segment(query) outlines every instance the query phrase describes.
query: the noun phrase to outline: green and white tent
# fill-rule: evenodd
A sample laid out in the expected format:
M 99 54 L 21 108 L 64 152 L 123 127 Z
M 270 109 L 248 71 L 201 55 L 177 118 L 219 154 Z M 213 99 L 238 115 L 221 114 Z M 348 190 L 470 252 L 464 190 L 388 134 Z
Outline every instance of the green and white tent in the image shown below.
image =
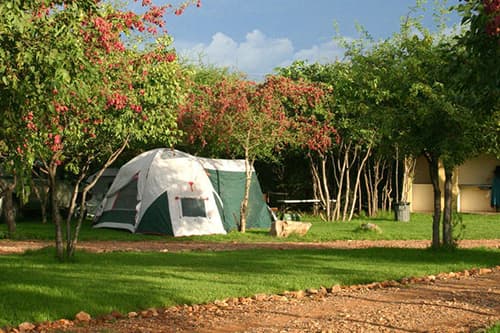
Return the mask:
M 230 160 L 199 158 L 180 151 L 164 148 L 159 148 L 145 152 L 137 156 L 121 167 L 98 209 L 94 222 L 94 228 L 114 228 L 125 229 L 135 233 L 144 233 L 167 234 L 175 236 L 183 236 L 213 234 L 223 234 L 237 228 L 240 218 L 240 204 L 244 196 L 245 176 L 245 165 L 243 160 Z M 268 228 L 271 224 L 271 216 L 256 176 L 253 171 L 247 228 Z

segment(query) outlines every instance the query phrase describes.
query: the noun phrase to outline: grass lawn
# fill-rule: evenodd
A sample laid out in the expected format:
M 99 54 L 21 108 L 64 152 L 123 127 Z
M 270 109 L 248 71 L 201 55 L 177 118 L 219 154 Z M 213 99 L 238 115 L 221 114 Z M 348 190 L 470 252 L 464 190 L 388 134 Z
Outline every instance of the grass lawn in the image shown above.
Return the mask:
M 479 331 L 479 333 L 500 333 L 500 322 L 497 323 L 493 326 L 490 328 L 483 331 Z
M 358 219 L 348 222 L 323 222 L 319 219 L 309 216 L 302 217 L 303 221 L 313 222 L 313 225 L 306 236 L 295 236 L 285 239 L 279 239 L 268 236 L 268 230 L 249 230 L 245 235 L 237 232 L 232 232 L 228 235 L 222 235 L 187 237 L 176 238 L 167 236 L 162 236 L 131 234 L 126 231 L 103 229 L 92 229 L 90 220 L 84 224 L 81 231 L 80 240 L 124 240 L 128 241 L 151 240 L 181 241 L 192 240 L 224 242 L 238 241 L 239 242 L 300 241 L 315 242 L 354 239 L 352 240 L 367 239 L 410 240 L 431 240 L 432 224 L 432 218 L 430 214 L 411 214 L 411 222 L 396 222 L 391 214 L 384 217 L 369 219 Z M 500 239 L 500 214 L 483 215 L 471 214 L 461 214 L 465 228 L 463 236 L 464 239 Z M 52 224 L 42 224 L 38 221 L 26 220 L 17 224 L 17 233 L 14 239 L 25 240 L 54 240 L 54 228 Z M 366 222 L 375 223 L 382 229 L 383 233 L 363 232 L 357 231 L 360 224 Z M 7 229 L 5 224 L 0 224 L 0 238 L 5 235 Z
M 500 263 L 500 251 L 491 249 L 463 249 L 445 252 L 417 249 L 378 248 L 349 250 L 257 250 L 214 252 L 165 253 L 131 253 L 121 252 L 98 254 L 78 252 L 74 262 L 60 264 L 54 260 L 54 250 L 50 248 L 21 255 L 10 255 L 0 256 L 0 269 L 2 280 L 0 287 L 0 326 L 18 324 L 24 321 L 36 322 L 63 318 L 73 318 L 76 313 L 83 310 L 95 316 L 116 310 L 124 313 L 134 310 L 178 304 L 201 303 L 228 297 L 249 296 L 258 293 L 272 293 L 323 286 L 356 284 L 452 271 L 458 271 L 474 267 L 491 267 Z
M 248 296 L 258 293 L 272 293 L 338 284 L 345 285 L 364 283 L 480 267 L 490 267 L 500 264 L 500 249 L 461 249 L 454 251 L 437 252 L 421 249 L 380 248 L 348 250 L 257 250 L 214 252 L 165 253 L 113 253 L 93 254 L 79 251 L 73 263 L 59 263 L 54 258 L 54 248 L 19 255 L 0 256 L 0 327 L 27 321 L 37 322 L 62 318 L 73 318 L 76 313 L 83 310 L 94 316 L 109 313 L 114 310 L 124 312 L 177 304 L 201 303 L 229 297 Z M 241 234 L 234 232 L 226 236 L 207 236 L 176 238 L 164 236 L 136 235 L 121 231 L 91 228 L 90 221 L 84 225 L 80 240 L 163 240 L 167 242 L 192 240 L 224 242 L 291 241 L 310 241 L 314 242 L 349 239 L 431 239 L 431 215 L 413 213 L 411 223 L 395 222 L 392 216 L 368 220 L 360 219 L 349 222 L 327 223 L 308 217 L 302 219 L 314 223 L 307 236 L 278 239 L 268 236 L 268 230 L 257 230 Z M 486 215 L 465 215 L 465 239 L 500 239 L 500 214 Z M 16 239 L 53 240 L 54 225 L 27 220 L 18 223 Z M 383 230 L 382 234 L 355 231 L 362 222 L 377 223 Z M 6 233 L 6 224 L 0 224 L 0 237 Z

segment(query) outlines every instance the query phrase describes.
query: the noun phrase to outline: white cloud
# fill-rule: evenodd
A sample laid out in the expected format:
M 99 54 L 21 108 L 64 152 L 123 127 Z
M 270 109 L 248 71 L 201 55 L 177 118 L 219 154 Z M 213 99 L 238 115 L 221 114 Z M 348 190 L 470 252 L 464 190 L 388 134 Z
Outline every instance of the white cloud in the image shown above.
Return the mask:
M 314 45 L 308 49 L 304 49 L 300 50 L 294 54 L 294 60 L 300 60 L 307 59 L 311 64 L 316 62 L 323 63 L 332 62 L 336 60 L 342 59 L 344 51 L 335 41 L 331 41 L 318 45 Z
M 314 45 L 310 47 L 312 48 L 295 51 L 291 40 L 287 38 L 272 38 L 267 36 L 259 30 L 254 30 L 246 34 L 244 41 L 238 42 L 229 36 L 221 32 L 214 34 L 209 44 L 197 43 L 198 44 L 180 41 L 174 43 L 177 50 L 180 55 L 192 61 L 212 64 L 219 66 L 228 67 L 232 69 L 242 71 L 248 74 L 249 78 L 258 80 L 262 79 L 265 75 L 273 72 L 274 68 L 291 64 L 295 60 L 306 60 L 311 63 L 318 62 L 324 63 L 328 61 L 333 61 L 342 56 L 343 51 L 337 44 L 332 41 L 318 45 Z

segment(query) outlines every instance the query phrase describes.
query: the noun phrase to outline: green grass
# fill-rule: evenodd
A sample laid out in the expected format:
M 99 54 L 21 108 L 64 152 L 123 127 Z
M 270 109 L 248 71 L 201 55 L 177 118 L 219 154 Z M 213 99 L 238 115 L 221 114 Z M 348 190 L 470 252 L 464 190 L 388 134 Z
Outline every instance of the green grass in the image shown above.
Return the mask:
M 396 222 L 392 215 L 371 219 L 358 219 L 348 222 L 323 222 L 317 218 L 309 216 L 302 217 L 303 221 L 313 222 L 313 226 L 304 237 L 295 236 L 285 239 L 278 239 L 268 236 L 268 230 L 251 230 L 244 234 L 233 232 L 228 235 L 219 235 L 176 238 L 165 236 L 131 234 L 125 231 L 104 229 L 92 229 L 89 221 L 84 224 L 81 231 L 80 240 L 124 240 L 128 241 L 151 240 L 183 241 L 190 240 L 225 242 L 239 241 L 237 242 L 301 241 L 316 242 L 338 240 L 378 239 L 399 240 L 431 240 L 432 219 L 430 214 L 411 214 L 411 222 Z M 471 214 L 462 214 L 465 227 L 464 239 L 500 239 L 500 214 L 483 215 Z M 17 224 L 17 232 L 15 239 L 24 240 L 31 239 L 52 240 L 54 236 L 54 228 L 52 224 L 42 224 L 38 221 L 26 220 Z M 359 226 L 367 221 L 375 223 L 382 229 L 382 233 L 366 232 L 358 232 Z M 6 224 L 0 224 L 0 236 L 6 233 Z
M 491 327 L 486 329 L 482 329 L 476 332 L 477 333 L 500 333 L 500 322 L 497 323 Z
M 54 260 L 54 249 L 50 248 L 21 255 L 0 256 L 1 281 L 0 286 L 0 326 L 18 324 L 24 321 L 37 322 L 62 318 L 73 318 L 76 313 L 83 310 L 95 316 L 116 310 L 123 313 L 155 306 L 167 306 L 177 304 L 201 303 L 229 297 L 248 296 L 258 293 L 272 293 L 338 284 L 347 285 L 430 274 L 446 271 L 458 271 L 474 267 L 491 267 L 500 263 L 500 251 L 492 249 L 462 249 L 454 251 L 436 252 L 430 250 L 382 248 L 347 250 L 258 250 L 215 252 L 164 253 L 133 253 L 121 252 L 98 254 L 78 252 L 74 262 L 60 264 Z
M 500 264 L 500 251 L 491 249 L 458 250 L 454 252 L 433 252 L 429 250 L 405 249 L 313 250 L 288 250 L 284 251 L 260 250 L 229 252 L 155 253 L 121 253 L 93 254 L 78 252 L 75 262 L 60 264 L 54 258 L 54 248 L 20 255 L 0 256 L 0 269 L 2 281 L 0 287 L 0 326 L 17 324 L 23 321 L 36 322 L 64 317 L 71 318 L 82 309 L 95 316 L 116 310 L 124 312 L 158 306 L 188 303 L 201 303 L 234 296 L 247 296 L 258 293 L 271 293 L 337 284 L 347 285 L 459 270 L 475 267 L 493 266 Z M 167 241 L 264 242 L 301 241 L 316 242 L 352 239 L 431 240 L 431 216 L 427 214 L 412 214 L 410 223 L 396 222 L 391 215 L 374 219 L 357 219 L 350 222 L 327 223 L 310 216 L 303 217 L 303 221 L 313 222 L 313 226 L 306 236 L 281 239 L 270 237 L 267 230 L 252 230 L 244 234 L 233 232 L 227 235 L 219 235 L 175 238 L 167 236 L 137 235 L 118 230 L 92 229 L 89 221 L 83 225 L 79 240 L 115 240 L 119 241 L 160 240 Z M 465 239 L 500 239 L 500 214 L 486 215 L 464 214 Z M 16 240 L 53 240 L 54 228 L 52 224 L 42 224 L 38 221 L 26 220 L 17 223 Z M 365 222 L 376 223 L 383 233 L 359 232 L 359 226 Z M 6 233 L 6 224 L 0 224 L 0 237 Z

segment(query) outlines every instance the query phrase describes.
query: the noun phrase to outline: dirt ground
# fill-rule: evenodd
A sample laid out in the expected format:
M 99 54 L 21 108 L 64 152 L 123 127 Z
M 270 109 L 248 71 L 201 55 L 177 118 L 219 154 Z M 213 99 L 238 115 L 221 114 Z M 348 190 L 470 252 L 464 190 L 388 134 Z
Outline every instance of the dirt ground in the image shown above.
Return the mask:
M 415 240 L 407 241 L 379 240 L 375 241 L 367 240 L 345 240 L 341 241 L 336 241 L 316 243 L 300 242 L 286 242 L 282 243 L 272 242 L 240 243 L 236 242 L 226 243 L 198 242 L 192 241 L 188 242 L 174 241 L 176 242 L 154 241 L 89 241 L 79 242 L 77 246 L 80 249 L 92 252 L 129 251 L 153 251 L 168 252 L 191 251 L 210 251 L 239 250 L 259 248 L 278 249 L 299 249 L 303 248 L 320 249 L 336 248 L 340 249 L 359 248 L 377 247 L 418 248 L 425 248 L 430 246 L 430 242 L 425 240 Z M 27 250 L 34 250 L 49 246 L 54 246 L 54 242 L 40 241 L 18 241 L 0 240 L 0 254 L 21 253 Z M 489 240 L 462 240 L 459 246 L 462 248 L 487 247 L 500 249 L 500 239 L 491 239 Z
M 35 332 L 53 331 L 82 332 L 275 332 L 474 332 L 500 321 L 500 265 L 491 269 L 479 269 L 414 278 L 355 286 L 329 286 L 316 290 L 285 292 L 279 295 L 255 295 L 250 298 L 235 298 L 217 301 L 213 303 L 188 306 L 184 305 L 169 308 L 141 309 L 127 314 L 113 313 L 103 317 L 88 319 L 83 314 L 80 321 L 61 320 L 53 323 L 46 323 L 26 327 Z M 293 248 L 352 248 L 381 247 L 403 247 L 424 248 L 429 245 L 427 241 L 339 241 L 324 243 L 259 243 L 249 244 L 233 243 L 173 242 L 169 243 L 155 241 L 151 242 L 82 242 L 79 248 L 94 252 L 119 251 L 155 251 L 170 252 L 181 251 L 230 250 L 260 248 L 288 249 Z M 16 253 L 51 245 L 46 242 L 18 242 L 0 241 L 0 254 Z M 484 247 L 500 248 L 500 240 L 463 241 L 460 247 Z

